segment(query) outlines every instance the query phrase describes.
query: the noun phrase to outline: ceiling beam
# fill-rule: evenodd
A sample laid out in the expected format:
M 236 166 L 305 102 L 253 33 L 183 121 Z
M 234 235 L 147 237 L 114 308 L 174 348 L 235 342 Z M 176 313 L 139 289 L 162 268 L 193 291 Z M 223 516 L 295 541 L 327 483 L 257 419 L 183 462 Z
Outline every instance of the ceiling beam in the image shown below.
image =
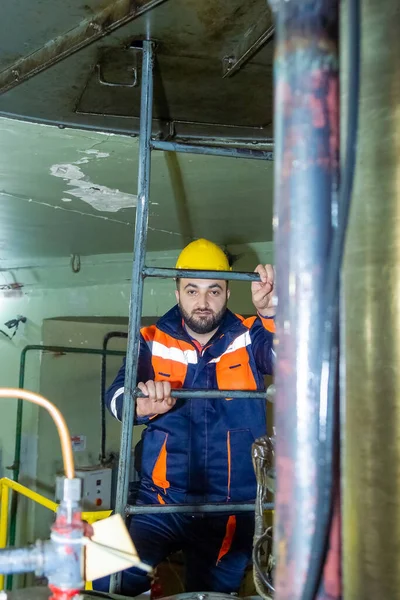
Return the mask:
M 126 24 L 166 1 L 167 0 L 114 0 L 104 8 L 95 13 L 88 19 L 83 20 L 74 28 L 50 40 L 36 51 L 18 60 L 0 73 L 0 95 L 68 57 Z
M 259 20 L 246 31 L 241 40 L 233 50 L 223 58 L 223 78 L 230 77 L 237 73 L 246 63 L 258 53 L 265 44 L 272 40 L 275 30 L 272 24 L 271 12 L 267 10 L 261 16 Z

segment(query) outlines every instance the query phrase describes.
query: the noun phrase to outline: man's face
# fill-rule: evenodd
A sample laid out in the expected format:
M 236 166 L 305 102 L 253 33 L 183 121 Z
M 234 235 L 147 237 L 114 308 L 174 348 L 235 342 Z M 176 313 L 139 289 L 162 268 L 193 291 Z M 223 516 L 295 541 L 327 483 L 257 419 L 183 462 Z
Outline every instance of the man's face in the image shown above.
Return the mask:
M 176 290 L 176 298 L 183 318 L 187 326 L 194 332 L 200 334 L 207 334 L 218 328 L 225 314 L 228 300 L 230 295 L 230 291 L 227 286 L 227 282 L 218 280 L 181 279 L 179 283 L 179 289 Z

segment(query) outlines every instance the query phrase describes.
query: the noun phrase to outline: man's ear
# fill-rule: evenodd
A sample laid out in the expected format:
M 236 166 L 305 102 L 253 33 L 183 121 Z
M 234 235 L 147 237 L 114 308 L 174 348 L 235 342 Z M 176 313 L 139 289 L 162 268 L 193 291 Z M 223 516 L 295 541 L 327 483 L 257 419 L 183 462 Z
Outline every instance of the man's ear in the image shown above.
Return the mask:
M 177 303 L 179 303 L 179 291 L 177 290 L 175 290 L 175 295 Z
M 228 287 L 227 292 L 227 300 L 229 300 L 231 291 L 230 290 Z

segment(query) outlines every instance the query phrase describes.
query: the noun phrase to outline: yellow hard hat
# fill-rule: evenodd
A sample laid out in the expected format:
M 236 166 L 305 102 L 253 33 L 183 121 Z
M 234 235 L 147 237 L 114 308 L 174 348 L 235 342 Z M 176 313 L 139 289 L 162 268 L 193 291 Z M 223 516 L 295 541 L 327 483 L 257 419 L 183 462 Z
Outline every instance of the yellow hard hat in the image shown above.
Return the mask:
M 218 271 L 228 271 L 232 270 L 229 264 L 228 257 L 220 247 L 211 241 L 204 239 L 199 239 L 190 243 L 181 251 L 176 264 L 177 269 L 213 270 Z

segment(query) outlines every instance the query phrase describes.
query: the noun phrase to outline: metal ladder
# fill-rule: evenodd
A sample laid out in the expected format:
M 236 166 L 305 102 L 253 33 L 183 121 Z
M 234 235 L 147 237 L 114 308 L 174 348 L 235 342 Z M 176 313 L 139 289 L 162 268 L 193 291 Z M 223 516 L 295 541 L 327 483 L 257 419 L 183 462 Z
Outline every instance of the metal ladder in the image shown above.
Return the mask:
M 134 248 L 129 315 L 129 328 L 124 389 L 121 438 L 116 497 L 116 512 L 124 517 L 131 514 L 168 513 L 207 513 L 254 512 L 254 503 L 211 503 L 191 505 L 127 505 L 129 485 L 129 476 L 136 398 L 142 396 L 136 385 L 140 344 L 140 332 L 143 298 L 144 277 L 214 279 L 219 280 L 260 281 L 259 275 L 254 273 L 186 270 L 146 267 L 145 262 L 149 208 L 149 198 L 151 159 L 151 150 L 157 150 L 253 159 L 271 160 L 273 152 L 224 146 L 224 147 L 192 145 L 167 141 L 156 141 L 151 139 L 153 98 L 153 73 L 155 44 L 151 41 L 143 41 L 141 90 L 139 156 L 138 187 L 134 242 Z M 173 390 L 171 395 L 176 398 L 200 399 L 205 398 L 237 398 L 260 399 L 266 398 L 266 391 L 180 389 Z M 110 592 L 120 591 L 121 574 L 112 576 Z M 273 504 L 266 504 L 264 509 L 273 509 Z

